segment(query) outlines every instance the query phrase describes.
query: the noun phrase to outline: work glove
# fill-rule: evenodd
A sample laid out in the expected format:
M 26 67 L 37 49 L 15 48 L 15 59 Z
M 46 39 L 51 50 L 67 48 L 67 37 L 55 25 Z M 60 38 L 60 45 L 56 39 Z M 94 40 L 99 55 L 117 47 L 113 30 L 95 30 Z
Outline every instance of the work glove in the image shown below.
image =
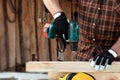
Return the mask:
M 68 38 L 67 34 L 68 26 L 68 22 L 66 17 L 64 13 L 65 12 L 58 12 L 60 13 L 56 13 L 53 17 L 54 17 L 54 23 L 53 21 L 54 26 L 53 31 L 54 29 L 55 35 L 56 33 L 58 37 L 62 37 L 61 36 L 63 37 L 63 35 L 66 41 Z
M 103 71 L 104 69 L 108 69 L 113 61 L 115 61 L 115 60 L 117 57 L 118 56 L 116 52 L 111 49 L 109 49 L 109 50 L 103 53 L 98 55 L 93 58 L 90 64 L 93 68 L 94 67 L 95 70 L 99 71 Z

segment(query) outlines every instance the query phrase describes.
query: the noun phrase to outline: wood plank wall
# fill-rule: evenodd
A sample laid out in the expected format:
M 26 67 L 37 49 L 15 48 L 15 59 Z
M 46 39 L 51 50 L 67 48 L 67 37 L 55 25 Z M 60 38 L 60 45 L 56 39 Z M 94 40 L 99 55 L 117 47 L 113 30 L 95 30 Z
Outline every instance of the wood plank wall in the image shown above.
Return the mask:
M 42 32 L 43 25 L 44 25 L 46 21 L 48 21 L 52 22 L 53 20 L 53 19 L 50 13 L 46 12 L 45 8 L 43 4 L 42 0 L 16 0 L 16 8 L 15 5 L 15 0 L 0 0 L 0 71 L 22 71 L 22 69 L 18 67 L 23 67 L 26 62 L 34 60 L 43 61 L 55 61 L 57 60 L 56 41 L 55 39 L 51 40 L 49 40 L 43 37 Z M 72 15 L 73 13 L 76 9 L 74 3 L 77 0 L 60 0 L 61 5 L 67 15 L 68 19 L 72 19 Z M 67 48 L 65 52 L 65 60 L 71 60 L 71 57 L 68 56 L 68 53 L 71 53 L 68 45 Z M 13 5 L 10 4 L 10 1 L 12 1 Z M 11 22 L 7 19 L 14 20 Z M 15 8 L 17 9 L 14 9 Z

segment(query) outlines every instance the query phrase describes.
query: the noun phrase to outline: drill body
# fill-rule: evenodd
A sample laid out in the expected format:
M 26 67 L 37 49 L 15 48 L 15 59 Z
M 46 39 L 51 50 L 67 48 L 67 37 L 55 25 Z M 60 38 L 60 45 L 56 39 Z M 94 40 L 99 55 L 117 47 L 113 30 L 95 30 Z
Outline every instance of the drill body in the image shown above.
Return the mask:
M 78 21 L 73 20 L 69 22 L 68 33 L 67 31 L 68 36 L 68 40 L 65 41 L 69 42 L 77 42 L 79 39 L 79 26 L 77 22 Z M 53 39 L 57 37 L 57 36 L 54 32 L 53 30 L 54 26 L 54 24 L 52 23 L 46 23 L 43 29 L 43 33 L 44 37 L 48 38 L 49 39 Z
M 69 24 L 67 32 L 68 39 L 66 41 L 63 35 L 62 38 L 62 40 L 64 44 L 65 46 L 66 44 L 66 42 L 70 44 L 70 47 L 71 51 L 77 51 L 79 36 L 80 36 L 79 33 L 79 26 L 77 20 L 71 20 L 69 23 Z M 44 25 L 43 32 L 44 37 L 48 38 L 49 39 L 53 39 L 57 37 L 57 36 L 54 32 L 53 27 L 54 29 L 54 24 L 52 23 L 47 23 Z

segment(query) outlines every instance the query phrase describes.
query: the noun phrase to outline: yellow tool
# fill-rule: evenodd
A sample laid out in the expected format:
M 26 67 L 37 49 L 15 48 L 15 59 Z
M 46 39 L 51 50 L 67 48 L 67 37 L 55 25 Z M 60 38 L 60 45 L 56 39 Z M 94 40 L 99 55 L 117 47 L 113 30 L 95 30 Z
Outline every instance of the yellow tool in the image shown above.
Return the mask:
M 70 73 L 66 74 L 63 78 L 59 78 L 59 80 L 95 80 L 95 78 L 91 75 L 87 73 L 83 72 L 79 72 L 81 73 Z

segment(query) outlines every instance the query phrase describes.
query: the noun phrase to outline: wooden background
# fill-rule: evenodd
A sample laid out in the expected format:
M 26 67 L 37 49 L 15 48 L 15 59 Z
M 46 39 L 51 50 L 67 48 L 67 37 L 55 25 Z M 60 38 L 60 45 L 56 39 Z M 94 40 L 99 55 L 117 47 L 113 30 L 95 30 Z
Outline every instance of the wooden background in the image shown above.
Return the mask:
M 43 25 L 48 21 L 52 23 L 53 19 L 51 15 L 45 8 L 43 4 L 42 0 L 0 0 L 0 71 L 24 71 L 25 63 L 29 61 L 37 60 L 40 61 L 55 61 L 57 60 L 57 56 L 56 39 L 50 40 L 47 39 L 43 37 L 42 32 Z M 67 15 L 68 19 L 72 19 L 73 12 L 76 10 L 75 0 L 60 0 L 61 5 Z M 70 49 L 68 44 L 66 51 L 65 49 L 65 60 L 67 61 L 72 59 Z

